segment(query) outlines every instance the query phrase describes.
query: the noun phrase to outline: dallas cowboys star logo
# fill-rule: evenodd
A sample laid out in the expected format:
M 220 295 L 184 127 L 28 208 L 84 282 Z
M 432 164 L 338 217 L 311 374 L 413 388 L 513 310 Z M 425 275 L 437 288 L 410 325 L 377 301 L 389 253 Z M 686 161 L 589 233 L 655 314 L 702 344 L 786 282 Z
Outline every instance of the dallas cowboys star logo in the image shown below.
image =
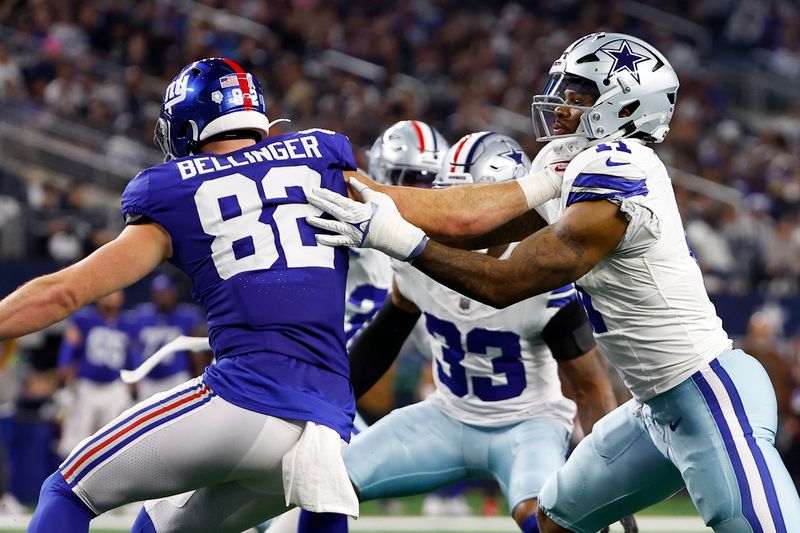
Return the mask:
M 612 74 L 625 69 L 633 75 L 637 82 L 639 82 L 639 75 L 637 71 L 637 64 L 649 60 L 651 57 L 633 52 L 628 41 L 622 40 L 622 44 L 618 50 L 600 49 L 599 51 L 605 53 L 615 61 L 608 74 L 609 78 Z
M 518 165 L 523 164 L 523 152 L 514 150 L 514 148 L 510 148 L 508 152 L 501 153 L 497 155 L 511 159 Z

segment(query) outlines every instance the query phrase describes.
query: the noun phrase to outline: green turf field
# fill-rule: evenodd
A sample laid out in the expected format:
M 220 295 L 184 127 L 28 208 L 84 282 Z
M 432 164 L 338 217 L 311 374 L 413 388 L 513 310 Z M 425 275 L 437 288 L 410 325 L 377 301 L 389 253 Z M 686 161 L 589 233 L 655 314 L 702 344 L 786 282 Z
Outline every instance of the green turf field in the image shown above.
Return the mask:
M 354 523 L 350 530 L 354 533 L 402 533 L 406 532 L 425 533 L 474 533 L 478 529 L 454 529 L 452 524 L 442 524 L 442 520 L 450 522 L 454 519 L 430 519 L 431 524 L 426 524 L 426 519 L 418 519 L 414 522 L 404 521 L 404 517 L 419 517 L 424 496 L 411 496 L 406 498 L 399 498 L 392 506 L 388 507 L 378 502 L 367 502 L 362 505 L 362 516 L 371 522 L 364 520 Z M 640 524 L 640 533 L 699 533 L 711 531 L 704 527 L 689 499 L 683 495 L 679 495 L 636 514 L 641 517 Z M 466 495 L 473 512 L 477 517 L 482 500 L 481 492 L 471 491 Z M 518 531 L 510 520 L 494 520 L 491 531 Z M 106 526 L 102 528 L 93 528 L 92 533 L 117 533 L 128 530 L 122 526 L 112 529 Z M 0 533 L 24 533 L 24 528 L 0 528 Z M 125 523 L 132 521 L 132 516 L 118 521 Z M 611 533 L 622 531 L 619 527 L 614 526 Z M 507 510 L 502 504 L 500 513 L 507 514 Z M 470 520 L 466 517 L 457 517 L 461 520 Z M 490 531 L 482 526 L 482 530 Z

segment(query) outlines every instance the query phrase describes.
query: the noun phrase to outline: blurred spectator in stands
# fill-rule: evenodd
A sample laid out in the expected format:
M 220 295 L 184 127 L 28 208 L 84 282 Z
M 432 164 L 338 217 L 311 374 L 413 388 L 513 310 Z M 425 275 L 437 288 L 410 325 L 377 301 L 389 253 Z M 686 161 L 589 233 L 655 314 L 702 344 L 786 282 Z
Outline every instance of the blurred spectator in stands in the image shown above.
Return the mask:
M 800 273 L 800 228 L 797 224 L 796 217 L 787 214 L 778 219 L 774 227 L 774 231 L 763 241 L 761 254 L 764 259 L 768 281 L 766 289 L 770 292 L 776 294 L 784 294 L 797 292 Z
M 741 341 L 740 348 L 760 361 L 772 380 L 775 390 L 778 408 L 778 416 L 781 421 L 785 421 L 791 413 L 791 400 L 793 385 L 791 366 L 782 334 L 784 315 L 780 307 L 773 305 L 768 305 L 752 315 L 748 323 L 746 336 Z
M 61 191 L 52 183 L 33 184 L 29 190 L 29 201 L 31 208 L 29 227 L 32 235 L 30 255 L 36 257 L 49 257 L 48 244 L 52 235 L 65 231 L 67 224 L 64 213 L 61 208 Z
M 698 199 L 704 204 L 699 208 L 700 216 L 690 221 L 686 227 L 687 237 L 690 247 L 704 272 L 707 289 L 712 293 L 720 292 L 726 290 L 729 279 L 734 267 L 734 258 L 731 251 L 729 242 L 721 231 L 721 221 L 724 210 L 721 204 L 716 203 L 711 199 L 705 197 Z
M 734 257 L 732 274 L 727 291 L 739 293 L 747 292 L 758 285 L 765 276 L 761 251 L 762 243 L 768 239 L 772 231 L 772 220 L 768 214 L 769 200 L 763 195 L 750 195 L 737 207 L 727 203 L 723 208 L 721 232 L 730 245 L 731 253 Z
M 63 61 L 58 65 L 56 77 L 48 83 L 44 91 L 44 103 L 55 112 L 64 116 L 77 116 L 85 104 L 86 96 L 78 75 L 73 65 L 66 61 Z
M 776 437 L 776 447 L 781 454 L 795 482 L 796 486 L 800 487 L 800 336 L 787 346 L 782 334 L 784 311 L 780 306 L 769 304 L 752 315 L 747 328 L 747 334 L 740 344 L 742 349 L 760 361 L 769 375 L 775 389 L 778 412 L 778 429 Z
M 9 102 L 22 100 L 25 95 L 25 89 L 21 71 L 16 62 L 11 56 L 7 48 L 4 44 L 0 43 L 0 102 Z

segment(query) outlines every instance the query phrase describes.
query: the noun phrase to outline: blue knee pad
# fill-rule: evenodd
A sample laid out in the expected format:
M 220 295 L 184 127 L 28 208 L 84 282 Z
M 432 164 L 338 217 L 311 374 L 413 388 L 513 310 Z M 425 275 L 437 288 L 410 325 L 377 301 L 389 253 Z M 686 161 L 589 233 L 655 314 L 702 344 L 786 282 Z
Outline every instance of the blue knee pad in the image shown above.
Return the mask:
M 298 527 L 298 533 L 348 533 L 348 527 L 347 516 L 335 513 L 314 513 L 302 510 L 300 516 Z
M 86 533 L 89 529 L 89 523 L 96 515 L 68 486 L 60 472 L 56 471 L 45 480 L 40 491 L 39 501 L 27 531 L 29 533 L 45 533 L 52 532 L 56 526 L 59 532 L 68 533 Z
M 133 525 L 132 524 L 131 533 L 156 533 L 156 530 L 152 521 L 145 509 L 144 506 L 142 506 Z

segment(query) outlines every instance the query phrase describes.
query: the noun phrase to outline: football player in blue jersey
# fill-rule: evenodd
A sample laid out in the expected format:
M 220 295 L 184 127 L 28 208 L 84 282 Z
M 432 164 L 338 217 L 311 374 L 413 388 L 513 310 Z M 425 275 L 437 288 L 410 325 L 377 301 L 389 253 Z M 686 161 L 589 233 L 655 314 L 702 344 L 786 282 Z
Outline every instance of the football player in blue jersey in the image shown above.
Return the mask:
M 125 295 L 120 290 L 100 299 L 95 305 L 85 307 L 71 316 L 59 351 L 58 366 L 65 376 L 68 394 L 67 411 L 58 448 L 59 455 L 63 458 L 82 440 L 99 429 L 131 405 L 132 400 L 130 388 L 119 379 L 121 369 L 132 369 L 135 365 L 131 339 L 133 331 L 131 322 L 120 314 Z
M 534 97 L 532 109 L 538 140 L 565 141 L 566 158 L 514 182 L 428 191 L 396 187 L 380 192 L 362 189 L 369 206 L 321 191 L 309 200 L 335 214 L 343 222 L 311 221 L 340 235 L 319 237 L 321 243 L 375 247 L 406 261 L 437 281 L 472 298 L 500 308 L 575 281 L 597 341 L 634 397 L 599 421 L 566 461 L 544 484 L 539 498 L 541 531 L 591 533 L 624 515 L 646 507 L 685 488 L 706 524 L 719 533 L 800 532 L 800 498 L 774 445 L 777 420 L 775 390 L 760 362 L 734 347 L 706 292 L 701 271 L 688 245 L 668 171 L 649 144 L 665 140 L 676 103 L 679 80 L 668 60 L 650 44 L 630 35 L 599 32 L 578 39 L 553 63 L 545 93 Z M 427 241 L 429 236 L 493 243 L 523 239 L 506 262 Z M 532 208 L 551 198 L 557 202 L 553 215 L 541 218 Z
M 143 171 L 128 184 L 121 201 L 126 227 L 117 238 L 76 264 L 25 284 L 0 302 L 0 340 L 17 337 L 62 320 L 85 304 L 136 282 L 167 259 L 187 274 L 192 281 L 194 298 L 203 306 L 208 320 L 210 343 L 218 363 L 207 368 L 204 375 L 134 406 L 76 447 L 59 469 L 44 482 L 29 532 L 86 532 L 94 516 L 129 502 L 161 498 L 141 511 L 133 531 L 194 531 L 239 532 L 283 511 L 289 502 L 314 510 L 358 515 L 358 502 L 344 468 L 341 450 L 350 437 L 354 402 L 342 327 L 347 251 L 318 245 L 305 217 L 322 213 L 306 202 L 306 195 L 314 186 L 346 194 L 343 174 L 356 168 L 348 138 L 320 129 L 270 137 L 263 92 L 256 78 L 231 59 L 209 58 L 186 65 L 166 89 L 154 139 L 166 156 L 164 164 Z
M 133 343 L 139 364 L 169 342 L 181 335 L 192 336 L 201 336 L 205 334 L 205 326 L 201 316 L 193 305 L 185 304 L 178 304 L 177 290 L 172 280 L 165 273 L 155 277 L 151 283 L 151 301 L 136 307 L 131 314 L 133 329 Z M 203 354 L 183 350 L 173 353 L 151 370 L 146 377 L 137 384 L 139 398 L 146 398 L 174 387 L 201 373 L 208 361 L 202 360 Z

